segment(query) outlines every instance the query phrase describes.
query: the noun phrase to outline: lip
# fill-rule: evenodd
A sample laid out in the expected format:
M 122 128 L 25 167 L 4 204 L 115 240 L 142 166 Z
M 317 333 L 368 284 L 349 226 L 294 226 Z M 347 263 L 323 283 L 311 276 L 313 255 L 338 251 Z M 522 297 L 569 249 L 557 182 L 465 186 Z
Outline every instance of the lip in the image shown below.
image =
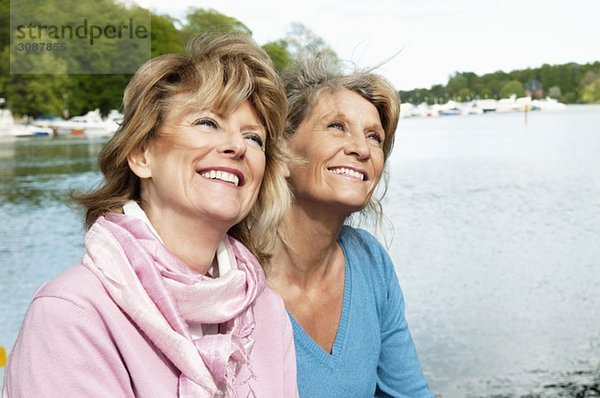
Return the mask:
M 212 167 L 206 167 L 199 169 L 196 170 L 196 173 L 201 175 L 202 173 L 210 171 L 221 171 L 229 173 L 235 175 L 239 180 L 239 184 L 235 187 L 240 187 L 244 185 L 245 183 L 245 179 L 243 173 L 239 170 L 238 169 L 229 167 L 214 166 Z M 220 181 L 222 180 L 218 180 L 216 181 Z
M 337 166 L 333 166 L 327 167 L 327 170 L 331 172 L 336 169 L 340 169 L 343 168 L 351 170 L 355 172 L 361 173 L 364 177 L 365 178 L 361 181 L 367 181 L 371 178 L 370 177 L 367 172 L 363 169 L 357 168 L 352 166 L 344 165 L 335 165 Z

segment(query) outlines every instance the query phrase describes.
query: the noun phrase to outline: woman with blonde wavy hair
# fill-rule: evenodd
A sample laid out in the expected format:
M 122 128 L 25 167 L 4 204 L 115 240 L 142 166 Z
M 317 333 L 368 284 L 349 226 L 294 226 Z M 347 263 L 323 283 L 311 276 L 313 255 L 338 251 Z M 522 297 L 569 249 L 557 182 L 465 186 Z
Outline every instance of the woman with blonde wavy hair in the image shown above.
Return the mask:
M 3 397 L 247 397 L 297 397 L 295 358 L 291 325 L 280 298 L 268 288 L 258 260 L 268 262 L 277 223 L 291 200 L 282 171 L 283 157 L 278 144 L 284 126 L 287 104 L 283 87 L 266 53 L 250 39 L 240 35 L 198 36 L 189 42 L 184 55 L 163 55 L 146 62 L 133 77 L 124 93 L 124 121 L 117 134 L 104 146 L 99 161 L 104 180 L 94 192 L 74 196 L 86 208 L 86 252 L 83 261 L 44 285 L 37 293 L 29 307 L 5 373 Z

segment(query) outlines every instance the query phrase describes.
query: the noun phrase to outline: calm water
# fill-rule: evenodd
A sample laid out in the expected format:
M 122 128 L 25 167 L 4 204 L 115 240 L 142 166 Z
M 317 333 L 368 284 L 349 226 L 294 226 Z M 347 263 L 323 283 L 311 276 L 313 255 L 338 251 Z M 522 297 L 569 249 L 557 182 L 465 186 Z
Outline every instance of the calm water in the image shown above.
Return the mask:
M 390 160 L 390 182 L 385 204 L 388 235 L 394 235 L 390 248 L 407 302 L 407 316 L 424 367 L 434 392 L 441 397 L 600 397 L 600 137 L 600 106 L 581 106 L 558 112 L 533 112 L 525 125 L 523 114 L 507 114 L 401 120 L 394 152 Z M 11 348 L 28 302 L 41 283 L 78 261 L 83 253 L 81 215 L 63 203 L 67 189 L 88 189 L 100 180 L 94 161 L 104 142 L 81 139 L 32 139 L 0 142 L 0 345 Z

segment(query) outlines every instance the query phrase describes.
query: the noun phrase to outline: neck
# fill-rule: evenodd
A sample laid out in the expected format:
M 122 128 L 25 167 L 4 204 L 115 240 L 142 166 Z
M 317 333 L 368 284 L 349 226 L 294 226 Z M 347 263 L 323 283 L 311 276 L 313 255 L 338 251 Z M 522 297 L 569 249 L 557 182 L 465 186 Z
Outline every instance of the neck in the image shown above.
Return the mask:
M 206 222 L 166 210 L 154 211 L 147 209 L 146 212 L 149 219 L 168 250 L 180 259 L 191 269 L 200 274 L 206 274 L 211 267 L 216 256 L 216 252 L 219 244 L 223 239 L 227 231 L 225 226 L 219 227 L 213 223 Z
M 275 279 L 293 279 L 296 283 L 309 284 L 315 280 L 321 280 L 331 272 L 332 264 L 336 264 L 336 259 L 341 253 L 337 240 L 345 217 L 332 215 L 331 210 L 315 211 L 316 206 L 298 202 L 293 204 L 284 217 L 278 231 L 279 238 L 276 244 L 272 261 L 273 267 L 269 276 Z

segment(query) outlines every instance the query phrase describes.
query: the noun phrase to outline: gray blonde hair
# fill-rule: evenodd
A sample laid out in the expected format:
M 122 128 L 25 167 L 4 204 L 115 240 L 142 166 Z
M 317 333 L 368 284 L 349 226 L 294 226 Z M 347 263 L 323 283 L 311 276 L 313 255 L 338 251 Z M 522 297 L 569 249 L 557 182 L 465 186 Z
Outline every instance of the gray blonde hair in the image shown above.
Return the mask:
M 281 140 L 287 112 L 287 101 L 281 80 L 277 74 L 269 57 L 253 40 L 240 34 L 207 34 L 194 37 L 187 43 L 185 54 L 166 54 L 150 60 L 140 67 L 129 83 L 124 93 L 124 120 L 118 131 L 105 146 L 99 156 L 99 164 L 104 180 L 95 191 L 88 193 L 72 193 L 71 198 L 86 209 L 86 224 L 88 228 L 102 215 L 121 212 L 122 207 L 129 199 L 142 203 L 140 180 L 129 167 L 127 158 L 135 150 L 141 148 L 158 137 L 160 129 L 176 95 L 183 93 L 191 96 L 185 106 L 206 108 L 222 113 L 230 113 L 246 100 L 253 106 L 267 133 L 265 148 L 266 166 L 257 201 L 246 218 L 229 230 L 229 234 L 239 240 L 251 250 L 263 265 L 268 262 L 276 236 L 276 227 L 289 205 L 291 196 L 282 171 L 287 158 L 282 150 Z
M 302 122 L 309 117 L 321 94 L 326 93 L 334 93 L 343 89 L 353 91 L 375 106 L 380 118 L 385 134 L 383 146 L 384 162 L 386 162 L 393 148 L 395 133 L 399 119 L 400 109 L 400 99 L 399 94 L 388 80 L 369 69 L 363 70 L 358 69 L 348 74 L 338 72 L 334 62 L 325 55 L 318 54 L 311 57 L 298 60 L 284 72 L 283 78 L 289 105 L 289 111 L 284 132 L 285 138 L 290 138 L 295 134 Z M 383 172 L 384 190 L 379 198 L 373 196 L 361 214 L 366 217 L 370 213 L 375 213 L 376 223 L 378 226 L 383 217 L 381 202 L 387 189 L 388 174 Z

